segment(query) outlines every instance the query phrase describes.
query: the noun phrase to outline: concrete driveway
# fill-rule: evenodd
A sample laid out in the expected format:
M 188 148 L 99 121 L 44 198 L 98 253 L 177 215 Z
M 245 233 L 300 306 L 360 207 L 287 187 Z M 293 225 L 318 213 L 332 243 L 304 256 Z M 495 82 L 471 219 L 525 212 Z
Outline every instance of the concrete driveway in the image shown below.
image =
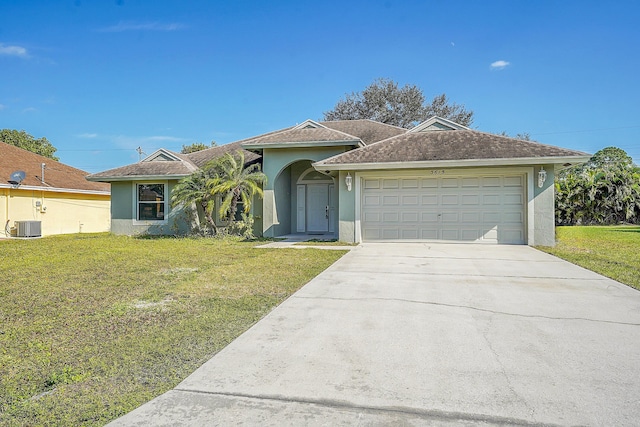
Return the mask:
M 113 426 L 150 425 L 508 425 L 637 425 L 640 421 L 640 292 L 526 246 L 496 246 L 453 244 L 364 244 L 350 252 L 206 363 L 174 389 L 114 422 Z

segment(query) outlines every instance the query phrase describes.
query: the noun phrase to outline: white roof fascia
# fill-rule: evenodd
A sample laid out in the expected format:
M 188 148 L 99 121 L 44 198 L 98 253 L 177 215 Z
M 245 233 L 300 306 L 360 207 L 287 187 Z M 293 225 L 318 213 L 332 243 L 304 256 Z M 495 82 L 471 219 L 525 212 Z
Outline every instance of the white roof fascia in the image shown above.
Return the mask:
M 496 159 L 445 160 L 429 161 L 386 162 L 384 163 L 360 163 L 338 164 L 324 164 L 320 162 L 313 163 L 312 166 L 319 170 L 364 170 L 387 169 L 411 169 L 432 168 L 455 167 L 497 166 L 534 165 L 557 164 L 563 164 L 567 163 L 576 164 L 584 163 L 590 159 L 590 156 L 565 156 L 563 157 L 540 157 L 518 158 Z
M 44 191 L 60 193 L 88 194 L 95 195 L 110 195 L 110 191 L 93 190 L 73 189 L 66 188 L 48 187 L 33 186 L 21 185 L 17 186 L 8 184 L 0 184 L 0 188 L 6 188 L 15 190 L 38 191 Z
M 300 124 L 295 126 L 293 129 L 303 129 L 308 127 L 309 125 L 315 128 L 322 128 L 327 129 L 329 128 L 324 125 L 322 125 L 322 124 L 310 119 L 306 120 Z
M 86 177 L 87 181 L 100 182 L 132 181 L 157 180 L 164 180 L 181 179 L 185 177 L 189 176 L 189 174 L 175 174 L 173 175 L 145 175 L 123 176 Z
M 432 125 L 438 123 L 448 127 L 452 128 L 452 130 L 472 130 L 469 128 L 464 126 L 450 120 L 442 118 L 437 116 L 434 116 L 417 125 L 406 133 L 413 133 L 420 132 Z

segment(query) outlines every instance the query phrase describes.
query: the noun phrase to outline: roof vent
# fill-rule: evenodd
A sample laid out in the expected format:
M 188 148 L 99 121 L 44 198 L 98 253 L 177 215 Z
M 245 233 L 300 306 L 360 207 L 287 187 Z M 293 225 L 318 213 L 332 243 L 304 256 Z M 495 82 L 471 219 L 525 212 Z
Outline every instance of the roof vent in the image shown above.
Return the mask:
M 18 186 L 25 179 L 26 175 L 27 174 L 23 171 L 19 170 L 11 173 L 10 178 L 8 181 L 10 184 Z

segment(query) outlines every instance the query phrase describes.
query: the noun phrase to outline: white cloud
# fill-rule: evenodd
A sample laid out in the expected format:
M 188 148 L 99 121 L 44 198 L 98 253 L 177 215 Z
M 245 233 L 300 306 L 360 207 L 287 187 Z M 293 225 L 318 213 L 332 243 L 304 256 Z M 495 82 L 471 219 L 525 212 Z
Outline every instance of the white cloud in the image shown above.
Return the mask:
M 6 108 L 7 108 L 6 105 L 0 104 L 0 111 Z
M 501 70 L 510 65 L 510 63 L 504 60 L 499 60 L 492 63 L 491 62 L 490 68 L 493 70 Z
M 23 108 L 22 113 L 28 113 L 35 112 L 38 110 L 34 107 L 29 107 L 24 109 Z
M 99 135 L 96 133 L 85 133 L 77 135 L 77 137 L 82 138 L 95 138 Z
M 7 45 L 0 43 L 0 55 L 15 56 L 25 58 L 29 56 L 26 48 L 19 46 L 11 45 Z
M 137 31 L 174 31 L 186 28 L 186 25 L 179 23 L 142 22 L 124 22 L 122 21 L 117 24 L 112 26 L 99 29 L 98 32 L 114 32 Z

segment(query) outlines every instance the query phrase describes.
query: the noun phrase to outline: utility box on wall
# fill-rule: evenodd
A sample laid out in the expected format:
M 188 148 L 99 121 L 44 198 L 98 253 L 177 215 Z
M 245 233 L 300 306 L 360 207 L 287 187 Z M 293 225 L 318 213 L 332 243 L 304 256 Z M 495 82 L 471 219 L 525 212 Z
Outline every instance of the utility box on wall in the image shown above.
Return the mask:
M 42 233 L 41 232 L 41 221 L 16 221 L 15 224 L 17 231 L 17 237 L 40 237 Z

